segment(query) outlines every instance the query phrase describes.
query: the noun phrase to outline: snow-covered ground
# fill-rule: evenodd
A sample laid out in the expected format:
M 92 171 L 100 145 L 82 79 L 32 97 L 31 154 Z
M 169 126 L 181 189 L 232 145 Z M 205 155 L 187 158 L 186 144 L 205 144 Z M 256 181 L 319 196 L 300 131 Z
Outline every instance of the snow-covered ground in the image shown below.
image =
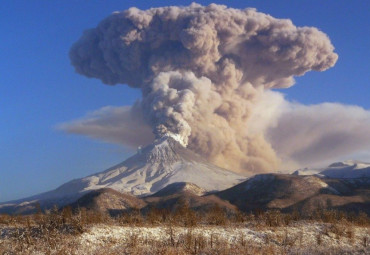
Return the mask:
M 288 246 L 292 249 L 309 250 L 331 250 L 336 251 L 340 250 L 360 254 L 369 254 L 370 250 L 370 245 L 364 246 L 364 238 L 369 239 L 370 233 L 370 229 L 365 227 L 350 227 L 340 226 L 341 230 L 334 230 L 330 224 L 302 222 L 293 226 L 285 227 L 275 227 L 271 228 L 267 227 L 246 226 L 242 227 L 201 226 L 192 228 L 178 227 L 173 227 L 171 236 L 171 230 L 168 226 L 146 227 L 115 226 L 99 225 L 91 228 L 80 236 L 78 240 L 79 246 L 78 251 L 92 253 L 101 250 L 108 246 L 111 250 L 115 248 L 131 242 L 135 240 L 136 245 L 145 245 L 153 242 L 164 242 L 171 243 L 171 237 L 175 243 L 186 239 L 190 235 L 194 238 L 202 238 L 209 246 L 212 241 L 214 245 L 221 244 L 224 246 L 242 245 L 259 246 L 269 245 L 278 249 L 279 247 Z M 341 231 L 343 234 L 337 234 Z
M 34 229 L 28 230 L 20 225 L 0 225 L 0 254 L 73 254 L 78 255 L 93 254 L 97 255 L 118 254 L 200 254 L 208 255 L 213 254 L 370 254 L 370 228 L 365 226 L 358 226 L 344 222 L 338 222 L 333 224 L 308 221 L 299 221 L 283 227 L 268 227 L 258 222 L 223 226 L 202 225 L 194 227 L 184 227 L 164 225 L 156 226 L 138 226 L 106 224 L 85 225 L 83 234 L 69 234 L 56 229 Z

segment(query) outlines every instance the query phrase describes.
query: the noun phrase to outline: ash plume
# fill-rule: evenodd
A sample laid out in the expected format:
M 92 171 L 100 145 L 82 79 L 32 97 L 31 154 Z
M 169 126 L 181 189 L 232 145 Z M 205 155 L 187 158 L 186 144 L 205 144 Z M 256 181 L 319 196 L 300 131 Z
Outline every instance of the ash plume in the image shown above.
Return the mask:
M 204 156 L 220 166 L 236 171 L 253 173 L 273 170 L 278 166 L 279 160 L 271 146 L 264 138 L 263 131 L 248 128 L 254 108 L 269 89 L 276 88 L 288 88 L 294 84 L 294 76 L 299 76 L 311 70 L 322 71 L 332 67 L 338 58 L 329 39 L 324 33 L 313 27 L 296 27 L 288 19 L 277 19 L 253 9 L 240 10 L 214 4 L 207 6 L 192 4 L 186 7 L 167 7 L 144 10 L 133 8 L 120 12 L 116 12 L 104 20 L 95 28 L 85 31 L 83 35 L 70 49 L 70 58 L 77 72 L 86 76 L 97 78 L 110 85 L 123 84 L 142 90 L 142 100 L 137 103 L 141 109 L 144 121 L 150 126 L 157 138 L 166 135 L 176 136 L 183 145 Z

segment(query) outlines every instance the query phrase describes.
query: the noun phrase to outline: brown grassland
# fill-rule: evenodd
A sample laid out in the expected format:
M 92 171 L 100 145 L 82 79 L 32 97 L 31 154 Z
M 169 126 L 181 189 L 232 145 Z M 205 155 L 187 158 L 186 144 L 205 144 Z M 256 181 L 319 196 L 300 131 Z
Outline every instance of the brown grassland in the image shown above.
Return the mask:
M 0 215 L 0 254 L 370 254 L 370 241 L 369 234 L 370 218 L 364 213 L 347 213 L 331 210 L 317 210 L 309 216 L 303 216 L 297 212 L 286 214 L 274 210 L 265 212 L 260 210 L 250 214 L 240 213 L 229 214 L 216 206 L 208 211 L 202 213 L 194 211 L 184 205 L 171 212 L 164 209 L 152 209 L 144 213 L 138 210 L 132 210 L 112 217 L 105 213 L 94 211 L 89 211 L 83 208 L 73 211 L 69 206 L 60 210 L 56 208 L 51 210 L 30 215 Z M 106 232 L 99 236 L 100 231 Z

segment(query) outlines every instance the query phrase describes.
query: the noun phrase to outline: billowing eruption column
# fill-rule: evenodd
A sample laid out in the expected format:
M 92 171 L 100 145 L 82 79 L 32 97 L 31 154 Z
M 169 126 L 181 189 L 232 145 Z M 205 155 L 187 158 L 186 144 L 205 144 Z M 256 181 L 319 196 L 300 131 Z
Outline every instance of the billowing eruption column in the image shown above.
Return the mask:
M 99 24 L 96 28 L 85 31 L 82 37 L 71 47 L 70 56 L 72 63 L 77 71 L 85 76 L 97 78 L 110 85 L 123 84 L 142 90 L 142 99 L 131 111 L 142 111 L 146 122 L 151 126 L 156 136 L 173 135 L 185 146 L 199 153 L 218 165 L 237 171 L 252 172 L 272 171 L 276 168 L 279 161 L 270 145 L 264 138 L 262 132 L 249 132 L 248 126 L 253 108 L 267 90 L 274 88 L 287 88 L 294 84 L 294 76 L 299 76 L 310 70 L 322 71 L 334 65 L 338 57 L 328 37 L 316 28 L 294 26 L 289 19 L 277 19 L 252 9 L 238 10 L 215 4 L 207 6 L 193 4 L 187 7 L 171 7 L 155 8 L 143 11 L 136 8 L 114 13 Z

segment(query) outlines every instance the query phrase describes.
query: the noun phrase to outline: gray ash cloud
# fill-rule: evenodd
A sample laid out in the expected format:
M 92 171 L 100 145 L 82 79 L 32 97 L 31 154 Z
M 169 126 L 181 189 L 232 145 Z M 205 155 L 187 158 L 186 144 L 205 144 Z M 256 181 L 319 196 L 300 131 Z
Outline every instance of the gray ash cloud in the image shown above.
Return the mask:
M 278 19 L 252 9 L 236 9 L 214 4 L 207 6 L 193 4 L 186 7 L 166 7 L 141 10 L 134 8 L 114 13 L 105 19 L 95 28 L 86 31 L 70 50 L 71 61 L 77 72 L 88 77 L 94 77 L 109 85 L 123 84 L 142 90 L 142 99 L 138 103 L 145 123 L 150 126 L 157 138 L 166 134 L 174 134 L 180 137 L 182 143 L 220 166 L 242 172 L 271 171 L 277 167 L 279 160 L 274 150 L 264 137 L 263 130 L 250 132 L 251 118 L 255 105 L 259 105 L 261 98 L 266 101 L 265 92 L 273 88 L 288 88 L 294 84 L 294 76 L 299 76 L 311 70 L 323 71 L 333 66 L 338 58 L 329 39 L 324 33 L 313 27 L 296 27 L 289 19 Z

